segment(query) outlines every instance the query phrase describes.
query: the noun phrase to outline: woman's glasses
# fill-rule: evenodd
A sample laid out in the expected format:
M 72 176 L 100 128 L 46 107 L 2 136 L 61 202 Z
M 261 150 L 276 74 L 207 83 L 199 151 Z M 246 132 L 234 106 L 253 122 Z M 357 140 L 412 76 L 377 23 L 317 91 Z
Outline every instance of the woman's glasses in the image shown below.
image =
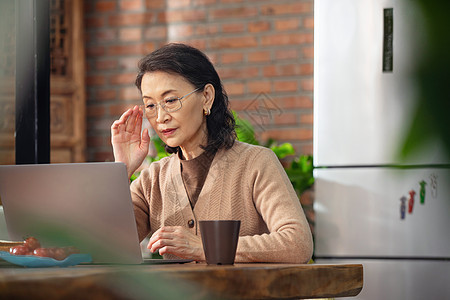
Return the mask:
M 147 118 L 149 117 L 153 117 L 157 115 L 158 107 L 158 105 L 165 111 L 169 113 L 177 111 L 181 109 L 182 107 L 182 102 L 181 100 L 196 92 L 202 88 L 198 88 L 193 91 L 181 97 L 175 98 L 168 98 L 163 100 L 156 104 L 152 103 L 145 104 L 143 107 Z

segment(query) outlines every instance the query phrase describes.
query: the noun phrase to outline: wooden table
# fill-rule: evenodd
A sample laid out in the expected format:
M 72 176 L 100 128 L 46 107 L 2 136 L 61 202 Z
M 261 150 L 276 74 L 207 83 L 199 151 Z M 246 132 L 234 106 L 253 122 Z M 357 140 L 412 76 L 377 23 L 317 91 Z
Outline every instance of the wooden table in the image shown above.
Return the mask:
M 347 265 L 330 265 L 312 264 L 306 265 L 284 264 L 237 264 L 233 266 L 211 266 L 196 263 L 151 265 L 94 265 L 82 265 L 65 268 L 27 268 L 17 267 L 3 261 L 0 265 L 0 298 L 29 299 L 119 299 L 214 299 L 218 298 L 227 299 L 288 299 L 356 296 L 361 291 L 363 284 L 363 268 L 361 264 Z

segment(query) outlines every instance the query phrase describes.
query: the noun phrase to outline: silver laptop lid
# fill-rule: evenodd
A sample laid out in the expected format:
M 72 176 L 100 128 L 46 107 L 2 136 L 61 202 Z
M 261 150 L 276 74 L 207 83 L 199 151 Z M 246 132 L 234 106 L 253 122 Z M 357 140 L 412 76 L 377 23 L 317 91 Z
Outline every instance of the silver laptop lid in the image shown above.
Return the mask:
M 92 255 L 93 262 L 104 263 L 142 263 L 142 258 L 125 165 L 121 163 L 76 163 L 74 164 L 47 164 L 0 166 L 0 195 L 3 206 L 8 232 L 11 240 L 22 240 L 28 236 L 33 236 L 39 239 L 44 247 L 58 246 L 74 246 L 80 249 L 81 253 L 88 253 Z

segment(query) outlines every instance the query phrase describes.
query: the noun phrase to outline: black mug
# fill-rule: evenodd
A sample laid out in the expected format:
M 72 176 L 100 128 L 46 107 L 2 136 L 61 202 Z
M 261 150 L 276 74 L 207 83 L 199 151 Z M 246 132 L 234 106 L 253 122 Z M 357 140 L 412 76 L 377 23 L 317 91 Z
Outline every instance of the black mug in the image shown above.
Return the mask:
M 206 220 L 204 221 L 199 221 L 199 223 L 205 256 L 207 264 L 212 265 L 232 265 L 234 264 L 238 240 L 241 220 Z

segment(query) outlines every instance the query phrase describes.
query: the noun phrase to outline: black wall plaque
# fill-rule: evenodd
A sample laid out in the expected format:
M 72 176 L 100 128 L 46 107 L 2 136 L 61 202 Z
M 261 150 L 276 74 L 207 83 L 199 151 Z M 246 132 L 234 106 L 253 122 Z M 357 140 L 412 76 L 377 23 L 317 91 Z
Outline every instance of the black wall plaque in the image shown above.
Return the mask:
M 16 2 L 16 123 L 15 140 L 16 164 L 27 164 L 50 163 L 50 45 L 50 23 L 49 19 L 50 9 L 50 0 L 21 0 Z
M 384 11 L 384 21 L 383 44 L 383 72 L 393 72 L 393 15 L 393 8 L 385 8 Z

